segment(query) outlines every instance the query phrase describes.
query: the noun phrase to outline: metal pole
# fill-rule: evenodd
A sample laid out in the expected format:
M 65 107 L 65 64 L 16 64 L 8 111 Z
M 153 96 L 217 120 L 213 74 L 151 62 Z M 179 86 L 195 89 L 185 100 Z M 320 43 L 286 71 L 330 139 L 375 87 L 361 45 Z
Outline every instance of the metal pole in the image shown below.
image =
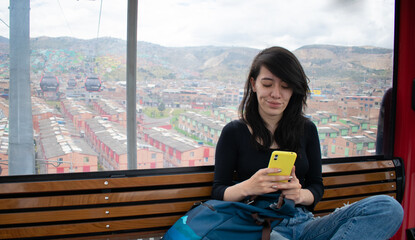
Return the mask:
M 31 101 L 30 76 L 30 0 L 10 0 L 10 68 L 10 76 L 9 129 L 9 175 L 35 174 L 34 148 L 33 127 Z
M 136 75 L 137 41 L 137 14 L 138 0 L 128 0 L 127 28 L 127 93 L 127 141 L 128 163 L 128 169 L 137 169 L 137 135 L 136 124 L 137 123 L 136 116 Z

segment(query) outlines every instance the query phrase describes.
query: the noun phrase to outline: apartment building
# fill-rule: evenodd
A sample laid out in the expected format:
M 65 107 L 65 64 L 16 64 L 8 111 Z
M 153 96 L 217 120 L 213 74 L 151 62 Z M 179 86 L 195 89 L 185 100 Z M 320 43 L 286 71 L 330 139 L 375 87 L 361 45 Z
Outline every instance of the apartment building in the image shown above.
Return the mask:
M 118 122 L 121 126 L 126 127 L 127 123 L 126 119 L 127 119 L 125 107 L 123 106 L 119 103 L 110 99 L 106 99 L 102 98 L 91 103 L 95 111 L 101 116 L 106 118 L 110 121 Z
M 9 114 L 9 103 L 7 99 L 3 98 L 0 97 L 0 116 L 1 118 L 5 117 L 8 118 Z
M 65 119 L 56 117 L 52 117 L 49 119 L 41 120 L 39 123 L 39 135 L 37 139 L 37 146 L 36 165 L 38 173 L 56 173 L 79 172 L 90 172 L 98 170 L 98 155 L 85 141 L 77 132 L 75 128 L 71 122 L 65 121 Z
M 128 169 L 127 142 L 126 128 L 114 122 L 102 119 L 100 116 L 95 118 L 86 120 L 85 129 L 85 137 L 94 150 L 99 154 L 99 163 L 103 170 L 124 170 Z M 163 166 L 163 153 L 158 149 L 142 142 L 138 138 L 137 143 L 137 169 L 162 168 Z
M 206 142 L 215 146 L 221 134 L 222 129 L 226 123 L 221 121 L 215 120 L 209 117 L 190 111 L 185 113 L 180 114 L 179 118 L 178 127 L 190 136 L 198 139 L 201 141 Z
M 83 130 L 85 127 L 85 121 L 94 117 L 98 115 L 89 110 L 89 108 L 84 104 L 82 104 L 82 102 L 70 99 L 66 99 L 61 101 L 61 111 L 64 115 L 66 117 L 70 119 L 78 131 Z
M 235 120 L 239 119 L 237 107 L 219 107 L 214 110 L 213 113 L 211 117 L 216 120 L 218 120 L 227 123 L 233 121 L 231 120 Z
M 60 112 L 58 112 L 56 108 L 53 108 L 48 105 L 43 99 L 36 97 L 32 97 L 32 115 L 33 127 L 36 133 L 40 132 L 39 131 L 39 122 L 42 120 L 49 119 L 54 116 L 58 117 L 62 117 Z
M 327 157 L 331 158 L 338 157 L 345 157 L 361 155 L 373 155 L 375 152 L 376 139 L 370 138 L 366 136 L 361 135 L 357 136 L 345 136 L 333 139 L 333 141 L 328 143 L 328 150 Z
M 1 118 L 0 121 L 0 176 L 8 176 L 8 172 L 9 167 L 8 160 L 8 156 L 9 136 L 9 128 L 8 119 L 6 118 Z
M 144 136 L 144 140 L 146 143 L 159 149 L 164 153 L 165 167 L 184 167 L 189 166 L 214 165 L 214 147 L 207 146 L 196 143 L 195 141 L 181 136 L 165 129 L 161 128 L 154 128 L 148 129 L 143 132 Z
M 362 117 L 369 120 L 372 124 L 377 122 L 379 114 L 380 106 L 382 98 L 381 96 L 348 96 L 341 98 L 338 104 L 338 109 L 337 114 L 342 117 L 351 116 L 355 116 Z

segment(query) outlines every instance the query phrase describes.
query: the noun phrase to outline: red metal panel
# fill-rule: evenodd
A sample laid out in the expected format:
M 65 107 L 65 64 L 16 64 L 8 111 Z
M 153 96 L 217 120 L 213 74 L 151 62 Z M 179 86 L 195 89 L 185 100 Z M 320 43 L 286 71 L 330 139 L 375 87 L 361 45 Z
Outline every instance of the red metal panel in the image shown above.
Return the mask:
M 415 227 L 415 201 L 409 201 L 415 199 L 415 140 L 414 136 L 415 132 L 415 111 L 411 108 L 412 86 L 412 82 L 415 77 L 415 0 L 401 0 L 399 20 L 400 18 L 399 35 L 398 73 L 397 92 L 396 121 L 395 126 L 395 132 L 394 155 L 403 158 L 405 166 L 405 172 L 406 180 L 405 191 L 403 201 L 403 205 L 405 213 L 404 220 L 401 229 L 393 239 L 405 239 L 406 229 Z

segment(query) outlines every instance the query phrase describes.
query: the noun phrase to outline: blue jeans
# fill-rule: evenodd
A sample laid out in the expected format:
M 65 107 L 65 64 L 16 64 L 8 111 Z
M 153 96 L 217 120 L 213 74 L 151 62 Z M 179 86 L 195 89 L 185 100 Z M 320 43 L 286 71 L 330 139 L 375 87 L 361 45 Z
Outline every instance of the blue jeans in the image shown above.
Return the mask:
M 271 240 L 283 240 L 287 239 L 292 240 L 296 239 L 307 240 L 312 240 L 345 239 L 350 240 L 355 239 L 376 240 L 389 239 L 398 231 L 403 219 L 403 210 L 401 205 L 394 198 L 384 195 L 373 196 L 335 210 L 333 213 L 323 217 L 314 217 L 312 213 L 301 207 L 293 218 L 283 220 L 278 226 L 274 227 L 271 236 Z

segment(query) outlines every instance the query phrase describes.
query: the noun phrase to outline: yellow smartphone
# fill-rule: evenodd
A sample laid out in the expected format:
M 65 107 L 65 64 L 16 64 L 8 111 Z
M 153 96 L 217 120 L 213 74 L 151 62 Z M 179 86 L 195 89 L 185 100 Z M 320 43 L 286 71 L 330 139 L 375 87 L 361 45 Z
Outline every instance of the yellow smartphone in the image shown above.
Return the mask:
M 296 159 L 297 155 L 295 152 L 283 151 L 278 151 L 278 150 L 272 152 L 271 156 L 269 161 L 268 168 L 278 168 L 282 171 L 278 173 L 273 173 L 269 175 L 277 175 L 288 176 L 290 175 Z M 280 182 L 288 182 L 288 180 L 284 180 Z

